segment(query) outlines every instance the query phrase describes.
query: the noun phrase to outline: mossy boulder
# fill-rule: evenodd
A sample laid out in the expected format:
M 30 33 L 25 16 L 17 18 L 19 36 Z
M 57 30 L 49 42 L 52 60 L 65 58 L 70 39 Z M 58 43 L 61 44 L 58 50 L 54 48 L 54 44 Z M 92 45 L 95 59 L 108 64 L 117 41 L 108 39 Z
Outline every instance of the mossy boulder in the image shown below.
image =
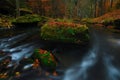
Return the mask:
M 40 66 L 45 69 L 50 71 L 54 71 L 56 69 L 57 63 L 57 62 L 54 56 L 53 55 L 53 54 L 46 50 L 40 49 L 36 49 L 34 52 L 33 56 L 32 54 L 32 59 L 34 60 L 38 59 L 39 63 L 40 61 Z
M 86 25 L 77 24 L 70 22 L 49 22 L 47 23 L 41 27 L 41 35 L 42 39 L 47 40 L 54 41 L 58 42 L 56 41 L 60 42 L 73 43 L 77 43 L 77 44 L 81 43 L 88 42 L 89 38 L 88 30 L 88 26 L 87 28 Z
M 45 19 L 45 17 L 42 17 L 38 15 L 24 15 L 26 16 L 21 16 L 13 20 L 12 23 L 16 26 L 22 27 L 29 26 L 38 26 L 38 22 L 39 22 L 43 23 Z
M 40 17 L 37 15 L 24 15 L 26 16 L 21 16 L 17 18 L 14 20 L 13 19 L 13 23 L 26 23 L 39 22 L 40 21 Z

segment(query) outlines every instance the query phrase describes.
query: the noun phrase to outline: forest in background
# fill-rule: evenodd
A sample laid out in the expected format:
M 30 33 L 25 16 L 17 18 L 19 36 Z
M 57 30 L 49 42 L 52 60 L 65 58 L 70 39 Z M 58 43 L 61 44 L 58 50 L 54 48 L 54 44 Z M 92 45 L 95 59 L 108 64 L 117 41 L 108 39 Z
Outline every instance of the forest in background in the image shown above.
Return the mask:
M 0 0 L 0 5 L 3 5 L 1 6 L 0 7 L 0 27 L 4 27 L 8 28 L 16 26 L 15 22 L 16 23 L 30 22 L 41 22 L 40 25 L 41 27 L 41 24 L 44 24 L 44 22 L 47 22 L 45 18 L 46 17 L 48 21 L 51 17 L 51 19 L 63 19 L 60 21 L 64 21 L 64 19 L 67 19 L 68 23 L 70 20 L 74 22 L 80 23 L 87 20 L 89 22 L 96 22 L 96 21 L 97 20 L 93 18 L 98 18 L 103 15 L 107 13 L 111 13 L 108 18 L 107 20 L 107 22 L 111 22 L 111 18 L 113 21 L 113 15 L 117 17 L 114 17 L 118 19 L 119 19 L 120 5 L 120 0 Z M 100 19 L 98 19 L 97 22 L 100 22 L 101 23 Z M 101 19 L 103 23 L 105 20 Z M 104 16 L 104 19 L 106 19 L 106 16 Z M 115 13 L 115 14 L 112 14 L 112 12 Z M 95 20 L 90 20 L 93 19 Z M 115 15 L 119 15 L 117 16 Z M 44 16 L 44 20 L 43 18 Z M 34 16 L 35 15 L 37 16 Z
M 0 2 L 3 6 L 0 7 L 0 13 L 5 13 L 5 10 L 7 14 L 9 13 L 13 15 L 18 15 L 22 14 L 20 12 L 24 11 L 32 13 L 41 15 L 42 16 L 46 16 L 56 18 L 91 18 L 98 17 L 104 14 L 113 10 L 118 9 L 120 8 L 120 0 L 1 0 Z M 13 12 L 14 10 L 15 12 Z M 14 13 L 16 12 L 16 14 Z

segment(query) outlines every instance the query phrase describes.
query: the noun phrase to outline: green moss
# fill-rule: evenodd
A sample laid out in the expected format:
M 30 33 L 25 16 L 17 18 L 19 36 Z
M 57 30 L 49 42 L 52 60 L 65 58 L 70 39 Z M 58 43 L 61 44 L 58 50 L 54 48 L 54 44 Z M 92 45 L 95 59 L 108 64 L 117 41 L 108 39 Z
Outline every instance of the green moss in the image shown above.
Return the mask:
M 88 34 L 89 36 L 88 31 L 88 27 L 85 26 L 87 25 L 80 25 L 72 23 L 73 24 L 65 23 L 58 23 L 49 25 L 49 23 L 46 23 L 41 29 L 41 37 L 45 40 L 59 41 L 62 42 L 79 43 L 88 41 L 89 39 Z
M 36 22 L 40 21 L 39 16 L 37 15 L 24 15 L 26 16 L 21 16 L 13 20 L 13 23 L 30 23 L 28 22 L 32 23 L 30 22 Z
M 36 15 L 24 15 L 26 16 L 21 16 L 13 20 L 12 23 L 13 24 L 18 27 L 21 27 L 26 26 L 24 27 L 29 26 L 29 27 L 32 26 L 30 27 L 36 26 L 40 26 L 40 28 L 43 24 L 44 26 L 44 23 L 49 19 L 47 17 Z
M 38 22 L 42 20 L 42 17 L 41 17 L 37 15 L 24 15 L 26 16 L 21 16 L 17 18 L 12 21 L 14 23 L 29 23 Z
M 114 20 L 116 19 L 112 18 L 107 18 L 103 20 L 102 21 L 103 24 L 107 24 L 114 23 Z
M 84 18 L 80 21 L 83 23 L 93 23 L 93 22 L 92 18 Z
M 57 22 L 73 22 L 73 20 L 71 19 L 67 19 L 65 18 L 63 19 L 58 18 L 54 20 Z
M 48 68 L 55 69 L 55 68 L 57 65 L 53 55 L 48 51 L 40 49 L 36 49 L 34 52 L 33 56 L 32 56 L 34 60 L 37 59 L 40 61 L 41 65 Z M 42 51 L 43 51 L 43 52 L 42 53 Z

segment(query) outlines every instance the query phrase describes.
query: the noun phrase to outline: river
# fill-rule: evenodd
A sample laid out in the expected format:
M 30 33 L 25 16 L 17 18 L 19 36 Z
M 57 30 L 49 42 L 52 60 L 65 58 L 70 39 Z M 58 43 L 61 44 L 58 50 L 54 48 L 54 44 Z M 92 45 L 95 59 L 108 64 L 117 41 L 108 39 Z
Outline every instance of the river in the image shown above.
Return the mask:
M 12 68 L 12 72 L 14 72 L 16 67 L 18 67 L 21 65 L 19 62 L 24 58 L 28 58 L 31 56 L 35 49 L 41 48 L 53 52 L 55 56 L 59 62 L 59 66 L 56 68 L 57 74 L 55 77 L 53 74 L 46 74 L 48 73 L 44 70 L 40 68 L 41 69 L 32 70 L 34 69 L 24 70 L 22 73 L 18 78 L 12 76 L 7 79 L 8 80 L 120 80 L 120 48 L 119 50 L 120 44 L 120 35 L 118 34 L 106 32 L 104 30 L 90 29 L 91 37 L 91 41 L 90 45 L 78 45 L 66 43 L 53 42 L 45 41 L 40 38 L 40 29 L 38 28 L 29 28 L 25 29 L 21 28 L 19 29 L 0 29 L 1 34 L 0 35 L 0 50 L 6 53 L 4 54 L 6 55 L 2 55 L 0 58 L 1 61 L 8 56 L 11 56 L 12 58 L 13 63 L 15 63 L 18 65 L 17 66 Z M 22 64 L 22 65 L 26 66 L 26 64 Z M 10 66 L 13 64 L 9 65 Z
M 82 56 L 82 60 L 77 64 L 76 64 L 70 68 L 65 72 L 65 75 L 63 80 L 120 80 L 120 62 L 119 64 L 120 60 L 120 34 L 116 33 L 107 32 L 104 28 L 99 29 L 91 28 L 90 27 L 91 39 L 91 48 L 90 46 L 89 50 L 83 58 Z
M 1 61 L 5 61 L 4 60 L 7 56 L 11 56 L 12 58 L 12 63 L 16 63 L 17 65 L 17 66 L 12 68 L 12 72 L 16 72 L 16 69 L 18 67 L 22 65 L 19 63 L 23 58 L 29 58 L 31 56 L 35 49 L 41 48 L 49 51 L 53 52 L 55 56 L 59 62 L 59 65 L 56 70 L 57 74 L 57 76 L 55 76 L 51 74 L 47 75 L 47 72 L 45 70 L 41 69 L 37 69 L 35 70 L 31 69 L 23 71 L 22 72 L 20 77 L 18 78 L 16 78 L 12 76 L 7 79 L 8 80 L 62 80 L 64 76 L 64 72 L 71 66 L 77 63 L 81 60 L 83 55 L 88 51 L 88 45 L 80 45 L 65 43 L 53 42 L 49 41 L 45 41 L 40 38 L 40 29 L 38 28 L 28 28 L 24 29 L 22 28 L 19 28 L 15 29 L 0 29 L 1 34 L 0 35 L 0 51 L 2 51 L 6 54 L 4 56 L 3 54 L 0 58 Z M 27 63 L 24 64 L 26 65 L 22 64 L 24 66 L 26 66 Z M 22 70 L 17 70 L 17 71 L 21 71 Z M 12 64 L 8 65 L 11 66 Z M 5 72 L 9 72 L 9 69 L 8 71 Z

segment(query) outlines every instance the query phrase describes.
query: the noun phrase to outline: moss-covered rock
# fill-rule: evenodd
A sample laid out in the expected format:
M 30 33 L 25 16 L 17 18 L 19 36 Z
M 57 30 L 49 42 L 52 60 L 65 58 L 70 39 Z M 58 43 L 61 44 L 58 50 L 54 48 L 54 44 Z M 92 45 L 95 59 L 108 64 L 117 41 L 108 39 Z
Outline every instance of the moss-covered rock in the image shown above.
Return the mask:
M 87 42 L 89 38 L 88 33 L 88 27 L 85 26 L 87 25 L 82 25 L 69 22 L 50 22 L 46 23 L 43 27 L 42 25 L 41 31 L 41 35 L 42 39 L 47 40 L 56 41 L 61 42 L 74 43 L 78 43 L 79 44 L 80 43 Z
M 13 20 L 12 23 L 16 26 L 22 27 L 27 26 L 38 26 L 38 22 L 42 23 L 41 24 L 45 22 L 46 18 L 45 17 L 41 17 L 38 15 L 24 15 L 26 16 L 21 16 Z
M 13 20 L 13 23 L 26 23 L 39 22 L 41 20 L 39 16 L 37 15 L 24 15 L 26 16 L 21 16 Z
M 56 69 L 57 63 L 56 59 L 55 58 L 52 54 L 52 53 L 49 52 L 49 51 L 41 49 L 36 49 L 34 52 L 33 56 L 32 54 L 32 59 L 34 60 L 38 59 L 39 63 L 40 61 L 41 67 L 42 67 L 47 70 L 54 71 Z

